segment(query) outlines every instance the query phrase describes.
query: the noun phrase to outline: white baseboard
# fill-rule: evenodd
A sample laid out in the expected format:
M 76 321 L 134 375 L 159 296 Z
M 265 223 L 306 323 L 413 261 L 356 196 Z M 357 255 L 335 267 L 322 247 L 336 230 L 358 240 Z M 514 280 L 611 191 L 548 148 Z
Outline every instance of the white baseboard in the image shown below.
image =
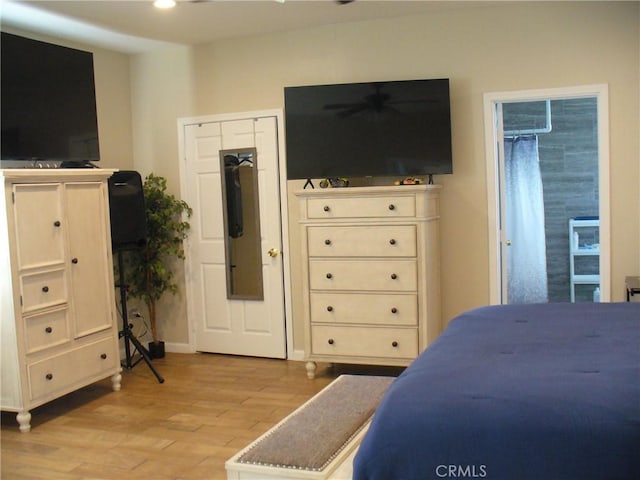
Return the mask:
M 165 351 L 172 353 L 196 353 L 196 352 L 189 343 L 174 343 L 173 342 L 169 343 L 165 342 Z
M 294 350 L 291 353 L 290 351 L 287 358 L 288 360 L 297 361 L 303 361 L 305 357 L 304 352 L 304 350 Z
M 190 344 L 186 343 L 181 343 L 165 342 L 165 351 L 172 353 L 183 353 L 187 354 L 196 353 L 196 350 L 192 348 Z M 287 360 L 296 361 L 304 361 L 305 356 L 303 350 L 295 350 L 289 353 Z M 124 358 L 124 348 L 121 344 L 120 353 L 122 358 Z

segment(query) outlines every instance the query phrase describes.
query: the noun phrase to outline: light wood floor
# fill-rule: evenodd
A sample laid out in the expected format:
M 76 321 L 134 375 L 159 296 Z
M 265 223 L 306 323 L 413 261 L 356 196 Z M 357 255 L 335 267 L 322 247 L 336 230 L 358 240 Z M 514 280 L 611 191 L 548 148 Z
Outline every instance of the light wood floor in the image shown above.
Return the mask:
M 317 379 L 307 380 L 303 362 L 226 356 L 210 354 L 167 354 L 166 358 L 153 362 L 166 380 L 160 385 L 144 362 L 123 373 L 122 391 L 113 393 L 110 380 L 104 380 L 33 410 L 31 433 L 19 433 L 14 413 L 3 412 L 1 428 L 1 476 L 2 480 L 73 479 L 139 479 L 152 480 L 201 479 L 214 480 L 226 478 L 224 462 L 324 387 L 343 371 L 320 369 Z

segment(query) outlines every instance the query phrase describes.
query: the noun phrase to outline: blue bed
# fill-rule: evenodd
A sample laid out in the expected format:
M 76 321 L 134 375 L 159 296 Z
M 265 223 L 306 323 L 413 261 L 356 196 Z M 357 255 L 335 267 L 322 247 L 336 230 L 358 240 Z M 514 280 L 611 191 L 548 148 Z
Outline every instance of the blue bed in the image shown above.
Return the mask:
M 376 413 L 354 461 L 354 480 L 424 480 L 444 478 L 477 478 L 515 480 L 589 480 L 640 479 L 640 303 L 546 304 L 483 307 L 455 318 L 440 337 L 415 360 L 390 386 Z

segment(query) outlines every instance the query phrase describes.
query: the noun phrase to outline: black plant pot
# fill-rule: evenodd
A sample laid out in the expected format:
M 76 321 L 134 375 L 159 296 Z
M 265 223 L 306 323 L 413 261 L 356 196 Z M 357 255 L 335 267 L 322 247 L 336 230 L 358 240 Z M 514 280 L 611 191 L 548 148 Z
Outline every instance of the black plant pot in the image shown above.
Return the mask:
M 159 359 L 165 357 L 165 341 L 160 341 L 158 342 L 149 342 L 148 347 L 149 355 L 151 359 Z

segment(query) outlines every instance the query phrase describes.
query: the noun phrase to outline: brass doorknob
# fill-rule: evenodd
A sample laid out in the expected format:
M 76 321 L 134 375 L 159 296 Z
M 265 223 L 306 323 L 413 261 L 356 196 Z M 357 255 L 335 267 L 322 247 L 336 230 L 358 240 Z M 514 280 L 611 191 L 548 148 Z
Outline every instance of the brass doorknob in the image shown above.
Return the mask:
M 272 248 L 268 250 L 268 253 L 270 257 L 276 257 L 280 253 L 278 249 L 276 248 Z

